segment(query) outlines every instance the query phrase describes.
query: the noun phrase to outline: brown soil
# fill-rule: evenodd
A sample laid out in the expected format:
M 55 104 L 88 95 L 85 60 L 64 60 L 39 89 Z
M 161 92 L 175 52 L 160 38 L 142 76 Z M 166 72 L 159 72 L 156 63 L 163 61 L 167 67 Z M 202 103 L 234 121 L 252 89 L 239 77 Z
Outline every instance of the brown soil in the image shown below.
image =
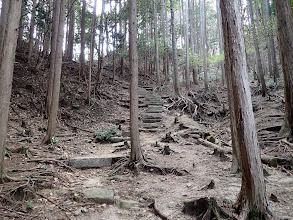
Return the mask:
M 219 205 L 227 211 L 232 212 L 231 205 L 236 199 L 241 186 L 241 176 L 230 174 L 231 155 L 225 160 L 213 154 L 213 150 L 198 143 L 196 138 L 180 135 L 179 123 L 174 124 L 175 117 L 196 129 L 210 134 L 222 145 L 231 145 L 228 113 L 219 114 L 218 110 L 224 105 L 228 109 L 227 90 L 217 83 L 211 86 L 210 93 L 204 94 L 201 87 L 194 87 L 192 90 L 198 102 L 204 104 L 201 116 L 192 120 L 187 112 L 183 113 L 180 109 L 166 109 L 170 104 L 167 100 L 164 109 L 163 129 L 158 132 L 141 132 L 140 136 L 142 148 L 145 156 L 158 166 L 186 170 L 189 174 L 184 176 L 164 175 L 141 171 L 138 176 L 126 169 L 119 175 L 108 177 L 111 168 L 78 170 L 68 166 L 68 158 L 75 156 L 111 154 L 115 150 L 110 143 L 95 143 L 94 134 L 98 131 L 105 131 L 112 127 L 118 131 L 119 124 L 126 131 L 129 127 L 129 97 L 127 75 L 119 76 L 114 82 L 110 79 L 111 73 L 106 66 L 103 83 L 90 106 L 85 103 L 86 93 L 86 83 L 78 81 L 76 62 L 64 64 L 60 100 L 60 111 L 58 119 L 57 143 L 46 146 L 40 144 L 45 133 L 47 121 L 44 117 L 44 111 L 47 71 L 45 67 L 38 71 L 32 71 L 25 66 L 25 63 L 18 54 L 14 77 L 7 145 L 6 170 L 9 175 L 15 177 L 30 176 L 29 180 L 11 182 L 0 185 L 0 212 L 3 219 L 120 219 L 160 219 L 149 206 L 154 199 L 157 208 L 169 219 L 193 219 L 182 212 L 184 201 L 205 197 L 215 197 Z M 281 125 L 284 108 L 282 87 L 271 88 L 271 99 L 261 97 L 257 84 L 252 83 L 253 101 L 262 154 L 269 157 L 292 158 L 293 148 L 276 137 Z M 293 219 L 293 178 L 292 167 L 280 165 L 273 167 L 263 165 L 270 175 L 266 177 L 268 198 L 275 194 L 279 202 L 270 201 L 270 205 L 278 217 Z M 140 202 L 140 207 L 129 210 L 119 209 L 116 205 L 96 204 L 84 199 L 81 190 L 88 187 L 98 187 L 115 190 L 115 199 L 130 199 Z M 169 155 L 160 154 L 165 145 L 161 140 L 170 131 L 177 142 L 168 144 L 173 153 Z M 166 98 L 172 94 L 172 86 L 165 86 L 159 95 Z M 211 189 L 203 189 L 214 179 L 215 187 Z M 152 85 L 152 79 L 142 77 L 145 84 Z M 125 155 L 130 154 L 127 150 L 120 152 Z

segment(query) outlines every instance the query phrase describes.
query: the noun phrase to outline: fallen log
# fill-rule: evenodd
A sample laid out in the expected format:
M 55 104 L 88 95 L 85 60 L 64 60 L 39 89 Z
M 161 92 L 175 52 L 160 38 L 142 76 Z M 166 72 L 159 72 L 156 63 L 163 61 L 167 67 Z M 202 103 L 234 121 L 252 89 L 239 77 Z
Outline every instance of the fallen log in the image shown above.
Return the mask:
M 204 145 L 210 148 L 215 149 L 219 152 L 226 154 L 231 154 L 232 152 L 232 150 L 221 147 L 215 144 L 201 138 L 199 138 L 197 139 L 199 143 Z

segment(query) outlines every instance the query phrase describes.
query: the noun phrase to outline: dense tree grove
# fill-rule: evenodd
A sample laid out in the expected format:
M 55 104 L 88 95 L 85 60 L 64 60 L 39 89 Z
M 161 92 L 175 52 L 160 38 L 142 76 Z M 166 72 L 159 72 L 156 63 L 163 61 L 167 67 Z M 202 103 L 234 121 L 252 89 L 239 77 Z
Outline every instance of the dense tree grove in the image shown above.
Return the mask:
M 28 66 L 39 70 L 44 60 L 48 60 L 47 89 L 44 107 L 44 117 L 49 120 L 43 144 L 50 144 L 56 134 L 59 105 L 60 84 L 63 63 L 78 63 L 78 71 L 79 83 L 87 85 L 88 90 L 85 95 L 86 103 L 91 107 L 92 99 L 98 94 L 104 78 L 104 61 L 108 61 L 107 68 L 112 70 L 111 83 L 115 83 L 118 77 L 128 76 L 130 86 L 130 116 L 131 154 L 127 165 L 142 164 L 146 166 L 140 144 L 139 123 L 138 84 L 141 76 L 152 78 L 155 82 L 155 89 L 159 94 L 164 86 L 172 85 L 173 91 L 171 100 L 179 103 L 192 103 L 189 109 L 195 105 L 194 114 L 202 110 L 195 99 L 190 99 L 192 88 L 202 88 L 203 93 L 208 94 L 212 85 L 217 83 L 228 91 L 228 97 L 233 155 L 231 173 L 242 172 L 242 186 L 235 207 L 241 219 L 274 219 L 275 215 L 268 202 L 253 111 L 249 80 L 254 81 L 259 86 L 255 93 L 262 94 L 262 98 L 270 100 L 272 88 L 282 85 L 284 89 L 285 115 L 283 125 L 279 135 L 290 142 L 293 136 L 293 4 L 291 0 L 141 0 L 21 0 L 2 0 L 0 19 L 0 182 L 10 178 L 5 173 L 4 165 L 5 145 L 15 56 L 16 51 L 25 55 Z

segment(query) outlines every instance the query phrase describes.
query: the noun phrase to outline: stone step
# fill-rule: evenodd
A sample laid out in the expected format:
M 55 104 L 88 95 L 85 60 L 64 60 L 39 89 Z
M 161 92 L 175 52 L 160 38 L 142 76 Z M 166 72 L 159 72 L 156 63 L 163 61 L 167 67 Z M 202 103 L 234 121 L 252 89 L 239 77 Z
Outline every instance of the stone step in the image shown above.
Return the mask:
M 163 102 L 161 101 L 145 101 L 144 104 L 149 105 L 153 105 L 162 106 L 163 104 Z
M 166 131 L 164 129 L 158 128 L 140 128 L 139 131 L 142 132 L 150 132 L 154 133 Z
M 154 95 L 150 95 L 146 97 L 146 100 L 159 100 L 163 101 L 164 100 L 159 97 Z
M 144 118 L 153 119 L 162 119 L 163 115 L 162 113 L 143 113 L 142 116 L 143 120 Z
M 162 109 L 162 106 L 160 105 L 148 105 L 148 109 Z
M 158 102 L 163 103 L 164 101 L 160 99 L 154 98 L 151 99 L 145 98 L 144 102 Z
M 111 154 L 112 155 L 96 156 L 86 156 L 70 158 L 69 161 L 70 166 L 74 167 L 79 169 L 92 168 L 109 167 L 113 165 L 112 164 L 116 162 L 120 159 L 124 157 L 123 155 L 119 155 Z
M 159 109 L 153 108 L 155 109 L 151 108 L 149 108 L 144 112 L 149 113 L 162 113 L 163 110 L 162 107 Z
M 85 196 L 85 198 L 93 201 L 98 203 L 102 203 L 113 204 L 114 202 L 114 191 L 112 190 L 97 188 L 87 188 L 89 189 L 84 189 L 83 192 Z
M 148 118 L 144 118 L 141 120 L 145 123 L 151 123 L 160 122 L 163 120 L 159 118 L 158 119 Z
M 146 129 L 148 129 L 159 128 L 160 126 L 160 124 L 158 123 L 142 123 L 142 127 Z

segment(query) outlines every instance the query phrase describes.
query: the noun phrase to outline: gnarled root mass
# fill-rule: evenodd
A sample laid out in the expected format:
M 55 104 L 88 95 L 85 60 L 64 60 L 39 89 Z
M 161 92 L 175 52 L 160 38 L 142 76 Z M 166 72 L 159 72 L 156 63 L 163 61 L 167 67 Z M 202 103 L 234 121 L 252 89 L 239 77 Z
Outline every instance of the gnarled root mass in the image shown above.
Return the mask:
M 182 112 L 186 112 L 190 113 L 191 117 L 191 118 L 195 118 L 198 112 L 198 105 L 196 104 L 190 99 L 186 97 L 180 96 L 182 97 L 177 97 L 174 99 L 170 98 L 171 103 L 168 109 L 177 108 L 181 109 Z
M 204 197 L 206 198 L 201 198 L 196 200 L 188 201 L 184 202 L 183 214 L 184 213 L 193 216 L 198 220 L 211 220 L 218 219 L 216 220 L 227 219 L 237 219 L 234 217 L 229 215 L 219 207 L 217 203 L 215 198 L 211 197 L 211 198 Z
M 164 175 L 171 174 L 178 176 L 183 176 L 189 174 L 188 171 L 184 170 L 178 170 L 174 168 L 162 168 L 158 166 L 152 164 L 145 160 L 144 158 L 138 161 L 134 162 L 129 162 L 131 161 L 127 158 L 122 158 L 113 165 L 111 169 L 112 170 L 109 174 L 109 176 L 112 176 L 117 174 L 121 172 L 126 168 L 130 169 L 130 170 L 134 171 L 134 173 L 138 174 L 140 170 L 143 170 L 149 172 L 155 173 L 160 175 Z
M 267 220 L 273 220 L 277 219 L 272 211 L 268 205 L 269 204 L 264 205 L 266 206 L 260 209 L 262 210 L 256 210 L 256 206 L 254 205 L 249 205 L 249 203 L 243 194 L 240 191 L 237 201 L 233 206 L 236 211 L 237 214 L 239 214 L 239 219 L 260 220 L 258 219 Z

